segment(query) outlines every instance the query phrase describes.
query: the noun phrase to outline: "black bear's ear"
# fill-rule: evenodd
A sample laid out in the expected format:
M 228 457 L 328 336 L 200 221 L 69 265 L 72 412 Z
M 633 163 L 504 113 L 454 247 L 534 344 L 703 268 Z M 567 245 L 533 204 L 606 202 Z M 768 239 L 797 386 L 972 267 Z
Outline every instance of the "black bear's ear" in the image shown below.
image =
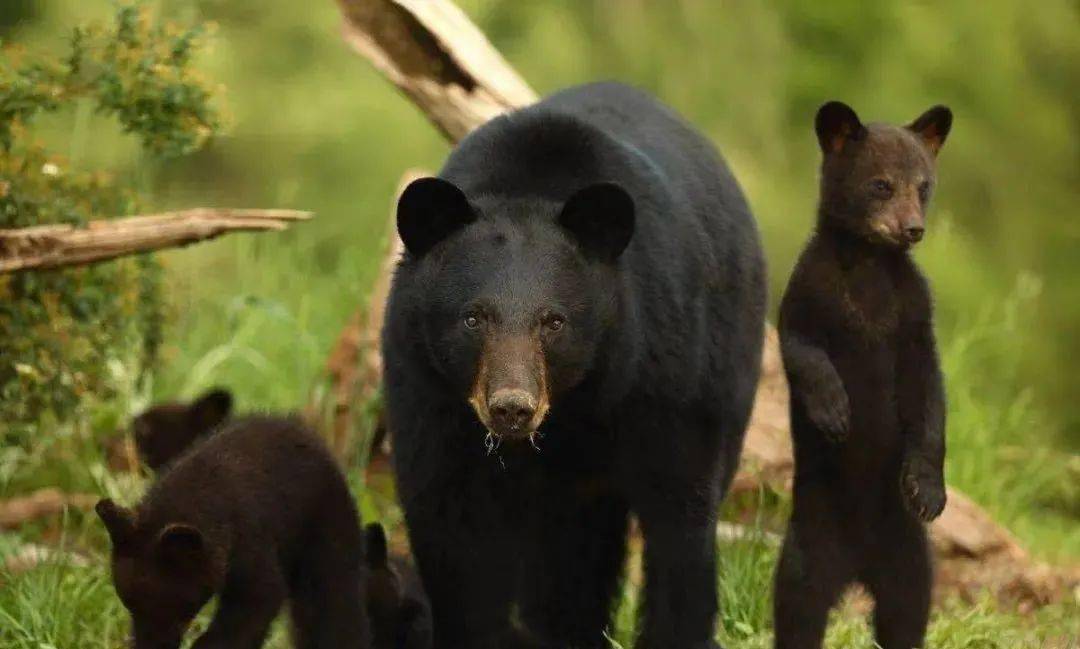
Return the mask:
M 559 224 L 568 230 L 586 256 L 607 262 L 614 262 L 623 252 L 632 238 L 635 224 L 635 205 L 632 197 L 620 185 L 609 182 L 602 182 L 585 187 L 571 196 L 564 206 L 559 216 Z
M 192 525 L 178 523 L 174 523 L 166 526 L 160 533 L 156 541 L 155 549 L 157 558 L 166 566 L 185 570 L 196 566 L 205 559 L 206 546 L 204 537 L 200 530 Z
M 385 567 L 388 562 L 387 542 L 384 529 L 381 524 L 373 523 L 366 526 L 364 531 L 365 537 L 365 548 L 368 567 L 377 568 Z
M 218 426 L 231 414 L 233 403 L 233 398 L 230 392 L 224 389 L 214 389 L 205 393 L 192 404 L 189 411 L 194 424 L 202 430 L 207 431 Z
M 397 212 L 397 226 L 400 237 L 407 251 L 416 258 L 422 256 L 438 243 L 476 218 L 475 212 L 463 192 L 455 184 L 440 178 L 430 177 L 415 180 L 406 187 L 398 201 Z
M 919 135 L 933 155 L 937 155 L 950 131 L 953 117 L 950 109 L 942 105 L 936 105 L 929 109 L 907 126 L 908 129 Z
M 861 140 L 867 131 L 854 111 L 850 106 L 838 101 L 830 101 L 820 107 L 815 118 L 815 128 L 821 149 L 826 154 L 839 153 L 847 142 Z
M 99 501 L 95 507 L 95 511 L 104 524 L 114 546 L 120 546 L 127 542 L 135 531 L 135 516 L 133 510 L 117 505 L 112 499 L 106 498 Z

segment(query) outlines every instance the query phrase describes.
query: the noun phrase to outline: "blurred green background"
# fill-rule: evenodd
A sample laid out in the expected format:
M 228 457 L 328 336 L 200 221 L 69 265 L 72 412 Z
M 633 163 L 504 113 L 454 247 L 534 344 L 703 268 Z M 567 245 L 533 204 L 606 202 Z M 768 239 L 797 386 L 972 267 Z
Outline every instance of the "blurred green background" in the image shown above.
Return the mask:
M 589 79 L 618 79 L 646 88 L 683 113 L 719 146 L 742 182 L 761 225 L 768 256 L 774 305 L 814 220 L 818 156 L 811 120 L 819 103 L 836 97 L 853 105 L 864 119 L 906 123 L 935 102 L 949 104 L 957 117 L 940 159 L 940 188 L 934 200 L 928 238 L 916 254 L 934 285 L 951 406 L 949 478 L 987 503 L 1045 554 L 1078 556 L 1080 410 L 1073 364 L 1080 355 L 1080 220 L 1080 12 L 1072 1 L 1021 2 L 839 3 L 607 0 L 464 0 L 461 4 L 516 69 L 542 94 Z M 283 234 L 237 235 L 164 255 L 170 313 L 162 367 L 153 375 L 153 398 L 188 396 L 213 383 L 232 387 L 245 408 L 298 408 L 307 401 L 333 340 L 374 279 L 394 186 L 407 167 L 438 168 L 448 146 L 411 104 L 341 41 L 338 10 L 332 0 L 162 0 L 149 3 L 171 20 L 215 23 L 210 49 L 198 63 L 205 76 L 222 85 L 228 131 L 195 156 L 168 163 L 149 162 L 111 121 L 65 113 L 42 121 L 37 133 L 76 168 L 109 168 L 142 192 L 147 209 L 210 205 L 313 209 L 318 219 Z M 62 51 L 75 23 L 108 19 L 116 5 L 106 0 L 4 0 L 0 12 L 0 37 L 29 51 Z M 1020 488 L 1031 497 L 1009 499 Z

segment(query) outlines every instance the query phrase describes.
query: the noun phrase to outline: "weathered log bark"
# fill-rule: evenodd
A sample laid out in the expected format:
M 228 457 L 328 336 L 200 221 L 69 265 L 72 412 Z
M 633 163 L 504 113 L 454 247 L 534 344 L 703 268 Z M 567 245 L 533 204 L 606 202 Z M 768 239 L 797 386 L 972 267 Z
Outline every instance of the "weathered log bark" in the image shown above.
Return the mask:
M 457 8 L 447 0 L 337 0 L 345 21 L 344 36 L 347 42 L 403 91 L 453 144 L 494 115 L 535 102 L 536 96 Z M 735 492 L 762 488 L 789 489 L 794 469 L 788 415 L 789 394 L 783 370 L 776 330 L 767 324 L 761 379 L 739 471 L 732 486 Z M 967 497 L 950 488 L 947 509 L 930 529 L 939 558 L 1004 561 L 1022 589 L 1043 591 L 1040 567 L 1033 565 L 1012 535 Z M 381 324 L 381 309 L 371 309 L 364 328 L 357 334 L 343 335 L 332 357 L 359 358 L 359 351 L 350 351 L 355 341 L 376 340 Z M 377 347 L 373 345 L 363 351 L 371 368 L 380 366 Z M 385 264 L 379 286 L 388 286 L 389 270 L 397 256 L 394 252 Z M 975 583 L 1002 588 L 998 582 L 979 582 Z
M 338 459 L 343 461 L 352 456 L 356 436 L 352 426 L 356 420 L 356 408 L 370 401 L 378 390 L 382 369 L 379 340 L 393 270 L 404 249 L 396 230 L 396 199 L 411 181 L 429 174 L 419 170 L 408 170 L 399 181 L 386 230 L 387 241 L 379 274 L 366 303 L 356 309 L 340 334 L 328 358 L 326 370 L 330 385 L 329 432 L 332 446 Z
M 473 129 L 503 112 L 535 102 L 538 96 L 506 62 L 479 30 L 457 6 L 447 0 L 337 0 L 344 19 L 343 33 L 345 40 L 409 97 L 451 142 L 456 142 Z
M 32 269 L 43 269 L 87 264 L 137 253 L 184 245 L 213 238 L 229 232 L 246 231 L 285 230 L 290 222 L 309 219 L 310 213 L 291 210 L 261 209 L 194 208 L 190 210 L 91 222 L 83 228 L 67 225 L 50 225 L 25 228 L 0 230 L 0 273 Z

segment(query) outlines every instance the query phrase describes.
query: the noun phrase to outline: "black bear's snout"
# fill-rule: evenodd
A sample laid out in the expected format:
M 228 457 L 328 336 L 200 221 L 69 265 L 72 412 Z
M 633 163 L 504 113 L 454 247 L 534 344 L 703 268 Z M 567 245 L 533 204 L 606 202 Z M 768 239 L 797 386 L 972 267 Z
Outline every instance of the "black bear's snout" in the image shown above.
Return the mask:
M 521 389 L 500 389 L 493 393 L 488 401 L 488 408 L 495 431 L 502 435 L 511 435 L 532 432 L 527 429 L 537 410 L 536 399 L 526 391 Z
M 924 232 L 924 228 L 921 226 L 910 226 L 905 229 L 905 233 L 907 240 L 911 243 L 919 242 L 923 238 Z

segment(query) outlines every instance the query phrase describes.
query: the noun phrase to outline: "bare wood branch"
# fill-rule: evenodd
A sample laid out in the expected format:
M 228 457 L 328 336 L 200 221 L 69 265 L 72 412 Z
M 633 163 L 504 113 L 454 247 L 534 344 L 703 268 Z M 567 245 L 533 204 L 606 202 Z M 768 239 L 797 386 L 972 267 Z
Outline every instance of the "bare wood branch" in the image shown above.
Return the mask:
M 451 142 L 459 141 L 468 132 L 492 118 L 511 109 L 534 103 L 538 96 L 506 62 L 479 30 L 455 4 L 447 0 L 337 0 L 344 19 L 343 36 L 348 44 L 371 63 L 410 98 Z
M 278 231 L 286 229 L 291 222 L 311 219 L 312 213 L 291 210 L 273 209 L 192 208 L 187 210 L 109 220 L 93 221 L 85 227 L 66 225 L 49 225 L 18 229 L 0 230 L 0 273 L 31 269 L 43 269 L 86 264 L 131 254 L 185 245 L 214 238 L 226 233 L 240 231 Z

